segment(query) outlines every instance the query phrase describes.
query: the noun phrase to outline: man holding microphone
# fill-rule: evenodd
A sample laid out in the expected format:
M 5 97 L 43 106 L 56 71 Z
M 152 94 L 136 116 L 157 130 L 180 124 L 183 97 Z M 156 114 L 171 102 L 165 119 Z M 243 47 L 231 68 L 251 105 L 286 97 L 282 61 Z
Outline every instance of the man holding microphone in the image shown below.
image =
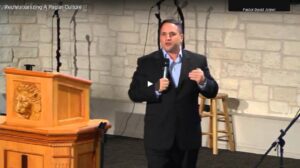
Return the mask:
M 161 49 L 138 59 L 138 63 L 137 68 L 133 75 L 132 81 L 128 93 L 131 100 L 135 102 L 147 102 L 145 118 L 144 138 L 145 150 L 148 163 L 148 168 L 195 168 L 199 149 L 201 146 L 201 120 L 198 111 L 198 99 L 199 93 L 209 98 L 215 97 L 218 91 L 218 85 L 210 74 L 207 64 L 206 57 L 181 48 L 184 36 L 181 23 L 173 19 L 167 19 L 162 22 L 160 26 L 160 41 Z

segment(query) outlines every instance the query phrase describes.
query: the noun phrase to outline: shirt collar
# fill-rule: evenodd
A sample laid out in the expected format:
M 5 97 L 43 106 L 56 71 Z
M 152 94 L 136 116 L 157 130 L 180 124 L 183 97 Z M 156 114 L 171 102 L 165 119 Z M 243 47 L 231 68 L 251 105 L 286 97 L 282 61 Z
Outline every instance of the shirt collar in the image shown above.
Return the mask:
M 183 58 L 181 46 L 180 49 L 178 56 L 175 61 L 177 64 L 177 62 L 181 62 L 182 56 Z M 167 58 L 171 61 L 169 62 L 173 62 L 173 61 L 166 51 L 162 48 L 162 50 L 164 58 Z

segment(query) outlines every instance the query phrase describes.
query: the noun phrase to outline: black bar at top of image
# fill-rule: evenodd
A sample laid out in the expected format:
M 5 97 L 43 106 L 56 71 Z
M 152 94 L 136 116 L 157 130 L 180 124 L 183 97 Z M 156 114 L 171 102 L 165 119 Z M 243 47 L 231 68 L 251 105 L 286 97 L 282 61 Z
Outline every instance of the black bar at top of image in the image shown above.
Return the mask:
M 261 10 L 265 11 L 290 11 L 290 0 L 228 0 L 228 10 L 231 11 L 247 11 L 246 9 L 254 9 L 251 11 L 261 11 Z M 258 9 L 262 9 L 260 10 Z

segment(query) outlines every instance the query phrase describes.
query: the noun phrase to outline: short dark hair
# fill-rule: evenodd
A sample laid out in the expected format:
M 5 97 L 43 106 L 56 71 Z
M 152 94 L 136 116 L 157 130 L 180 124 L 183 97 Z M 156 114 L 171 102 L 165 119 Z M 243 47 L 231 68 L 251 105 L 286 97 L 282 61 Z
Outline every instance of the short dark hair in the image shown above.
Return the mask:
M 183 33 L 183 31 L 182 22 L 174 19 L 167 19 L 163 20 L 163 21 L 160 25 L 159 30 L 161 30 L 162 26 L 166 23 L 170 23 L 176 25 L 181 33 Z

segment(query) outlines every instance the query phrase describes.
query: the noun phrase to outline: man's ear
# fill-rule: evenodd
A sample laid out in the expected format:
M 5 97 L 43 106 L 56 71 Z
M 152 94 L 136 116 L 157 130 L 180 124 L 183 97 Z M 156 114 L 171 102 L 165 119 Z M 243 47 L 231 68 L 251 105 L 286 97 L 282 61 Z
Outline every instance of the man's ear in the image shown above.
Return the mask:
M 184 36 L 185 35 L 181 33 L 181 42 L 183 42 Z

